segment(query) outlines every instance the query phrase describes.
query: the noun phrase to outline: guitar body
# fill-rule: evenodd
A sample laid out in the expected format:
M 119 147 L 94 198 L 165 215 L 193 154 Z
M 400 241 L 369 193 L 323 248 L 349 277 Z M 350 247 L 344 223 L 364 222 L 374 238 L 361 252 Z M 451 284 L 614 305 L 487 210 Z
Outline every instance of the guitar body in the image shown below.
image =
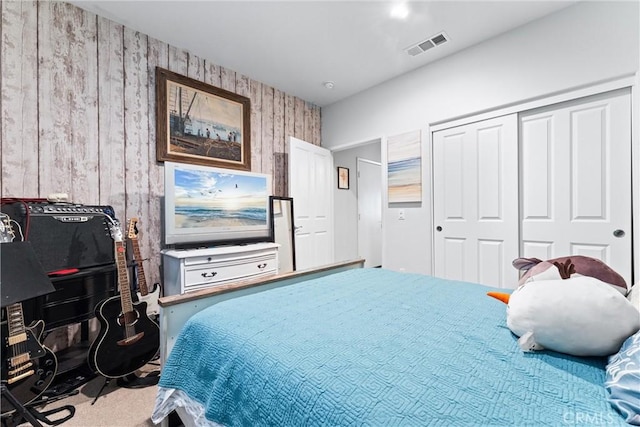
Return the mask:
M 44 328 L 44 323 L 41 319 L 30 327 L 24 327 L 25 339 L 16 344 L 10 345 L 10 337 L 3 333 L 2 360 L 1 379 L 3 384 L 7 386 L 8 391 L 15 397 L 17 401 L 24 405 L 36 399 L 47 389 L 53 380 L 57 371 L 57 360 L 55 354 L 39 342 Z M 2 413 L 10 412 L 15 409 L 7 399 L 3 396 L 1 400 Z
M 89 366 L 100 374 L 108 378 L 119 378 L 135 372 L 154 358 L 159 348 L 159 326 L 148 317 L 146 310 L 146 303 L 142 302 L 132 304 L 133 310 L 128 312 L 129 318 L 123 316 L 120 296 L 114 296 L 103 301 L 96 306 L 95 313 L 100 323 L 100 333 L 91 346 L 88 356 Z
M 141 292 L 136 292 L 137 298 L 138 301 L 143 302 L 147 304 L 146 310 L 149 317 L 159 316 L 159 305 L 158 303 L 160 291 L 160 288 L 156 283 L 153 290 L 146 295 L 142 295 Z

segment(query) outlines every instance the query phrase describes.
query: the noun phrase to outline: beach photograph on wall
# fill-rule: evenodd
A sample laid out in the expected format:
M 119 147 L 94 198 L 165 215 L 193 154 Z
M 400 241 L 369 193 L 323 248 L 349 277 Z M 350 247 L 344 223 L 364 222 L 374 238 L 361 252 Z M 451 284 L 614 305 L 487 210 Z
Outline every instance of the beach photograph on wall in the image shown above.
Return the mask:
M 389 137 L 387 142 L 388 184 L 388 203 L 394 203 L 417 202 L 422 202 L 421 167 L 421 133 L 419 130 L 391 137 Z
M 232 227 L 240 229 L 244 227 L 267 226 L 267 222 L 269 194 L 267 176 L 229 173 L 215 170 L 203 170 L 183 169 L 177 168 L 175 172 L 175 229 L 188 228 Z

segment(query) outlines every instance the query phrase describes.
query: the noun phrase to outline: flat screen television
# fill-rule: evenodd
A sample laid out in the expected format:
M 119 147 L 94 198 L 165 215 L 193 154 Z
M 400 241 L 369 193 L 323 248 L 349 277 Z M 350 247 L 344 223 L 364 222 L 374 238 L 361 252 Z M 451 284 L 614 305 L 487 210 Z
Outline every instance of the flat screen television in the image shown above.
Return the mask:
M 270 175 L 187 164 L 165 162 L 165 186 L 164 223 L 165 245 L 187 246 L 233 244 L 273 241 L 271 229 L 269 200 L 271 185 Z

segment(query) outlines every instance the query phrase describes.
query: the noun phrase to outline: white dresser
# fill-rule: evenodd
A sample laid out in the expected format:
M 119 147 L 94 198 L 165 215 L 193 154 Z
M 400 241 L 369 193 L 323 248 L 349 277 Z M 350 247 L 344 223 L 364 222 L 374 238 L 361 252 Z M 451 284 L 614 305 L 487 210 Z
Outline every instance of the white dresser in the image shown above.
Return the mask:
M 214 287 L 234 281 L 270 276 L 278 274 L 278 243 L 257 243 L 252 244 L 233 246 L 224 246 L 208 248 L 177 250 L 162 250 L 162 256 L 164 279 L 164 295 L 176 295 L 201 289 Z

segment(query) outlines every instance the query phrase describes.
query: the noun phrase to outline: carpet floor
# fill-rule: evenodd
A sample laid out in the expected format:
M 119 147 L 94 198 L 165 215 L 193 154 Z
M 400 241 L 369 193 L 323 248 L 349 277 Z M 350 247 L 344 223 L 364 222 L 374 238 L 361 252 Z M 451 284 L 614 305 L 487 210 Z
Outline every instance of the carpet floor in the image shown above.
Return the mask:
M 41 412 L 68 405 L 75 407 L 75 415 L 60 426 L 97 427 L 148 427 L 155 426 L 150 419 L 155 400 L 157 389 L 155 385 L 138 388 L 127 388 L 119 386 L 116 380 L 111 380 L 94 403 L 92 403 L 99 392 L 105 381 L 104 377 L 98 376 L 79 388 L 79 393 L 51 403 L 39 408 Z M 159 370 L 158 364 L 148 364 L 139 371 L 139 376 L 145 376 L 150 372 Z M 63 418 L 68 412 L 64 411 L 60 414 L 50 416 L 51 421 Z M 19 427 L 31 425 L 28 423 L 22 423 Z

